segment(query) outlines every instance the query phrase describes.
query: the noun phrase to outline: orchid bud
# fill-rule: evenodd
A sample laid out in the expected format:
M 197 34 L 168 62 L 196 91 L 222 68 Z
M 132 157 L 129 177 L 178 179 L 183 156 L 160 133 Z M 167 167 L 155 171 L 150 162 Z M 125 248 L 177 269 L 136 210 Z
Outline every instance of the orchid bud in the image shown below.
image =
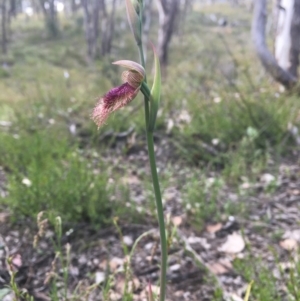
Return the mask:
M 141 8 L 140 1 L 142 0 L 126 0 L 126 8 L 129 25 L 132 32 L 138 45 L 142 44 L 141 43 L 141 26 L 142 26 L 141 22 L 140 13 Z
M 154 65 L 155 63 L 154 70 L 154 80 L 153 85 L 151 90 L 150 103 L 150 108 L 149 127 L 149 131 L 153 131 L 155 127 L 157 114 L 160 102 L 161 86 L 161 75 L 159 58 L 153 45 L 152 46 L 154 54 Z

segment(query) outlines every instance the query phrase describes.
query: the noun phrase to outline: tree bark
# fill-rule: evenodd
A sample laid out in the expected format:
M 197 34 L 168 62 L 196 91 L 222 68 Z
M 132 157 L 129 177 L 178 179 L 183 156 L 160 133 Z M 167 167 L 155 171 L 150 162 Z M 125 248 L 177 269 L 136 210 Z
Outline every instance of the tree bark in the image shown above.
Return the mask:
M 252 34 L 255 47 L 257 54 L 263 65 L 267 71 L 272 77 L 283 85 L 287 88 L 292 88 L 297 81 L 296 77 L 287 70 L 281 67 L 278 63 L 275 58 L 269 50 L 266 44 L 266 40 L 265 33 L 266 29 L 267 11 L 267 0 L 254 0 L 254 13 L 252 25 Z
M 184 33 L 184 29 L 186 21 L 186 17 L 187 17 L 189 11 L 192 11 L 193 5 L 193 0 L 183 0 L 182 8 L 180 13 L 179 20 L 178 33 L 179 35 L 183 35 Z
M 106 9 L 106 5 L 105 0 L 101 0 L 103 1 L 102 10 L 102 24 L 101 28 L 102 34 L 101 48 L 101 52 L 103 56 L 110 53 L 111 51 L 113 37 L 114 33 L 115 17 L 115 13 L 117 0 L 113 0 L 112 3 L 111 12 L 109 15 Z
M 290 64 L 290 60 L 289 55 L 291 47 L 291 26 L 293 14 L 294 4 L 294 0 L 277 0 L 275 19 L 276 28 L 275 43 L 275 50 L 274 48 L 275 57 L 279 66 L 284 69 L 288 71 Z
M 40 1 L 35 0 L 31 0 L 31 2 L 30 2 L 34 12 L 39 15 L 41 12 L 41 3 L 39 3 Z
M 1 44 L 2 52 L 3 54 L 7 54 L 7 13 L 6 0 L 2 0 L 1 11 L 1 29 L 2 35 Z
M 291 37 L 291 46 L 289 55 L 290 59 L 290 65 L 288 70 L 293 76 L 298 78 L 299 57 L 300 53 L 300 0 L 294 0 L 294 7 L 290 33 Z
M 49 5 L 48 24 L 50 31 L 50 33 L 54 35 L 55 37 L 58 33 L 58 26 L 57 13 L 55 5 L 55 0 L 48 0 Z
M 178 15 L 179 9 L 179 4 L 180 0 L 157 0 L 157 4 L 159 16 L 159 22 L 158 41 L 158 45 L 157 49 L 159 58 L 161 63 L 163 67 L 166 67 L 168 60 L 168 52 L 169 44 L 171 40 L 174 30 L 176 20 Z
M 144 51 L 145 61 L 147 58 L 147 50 L 148 40 L 151 24 L 153 10 L 152 12 L 152 0 L 144 0 L 143 20 L 143 28 L 142 26 L 143 31 L 142 35 L 143 41 Z
M 75 15 L 77 11 L 81 4 L 76 3 L 76 0 L 71 0 L 71 11 L 73 15 Z
M 87 54 L 89 59 L 91 60 L 95 59 L 95 58 L 97 54 L 97 45 L 99 33 L 99 21 L 100 1 L 98 0 L 82 0 L 81 2 L 83 7 L 84 13 L 84 17 L 85 35 L 87 46 Z
M 10 0 L 9 16 L 12 17 L 16 17 L 17 13 L 17 5 L 16 0 Z
M 50 35 L 53 37 L 57 36 L 59 33 L 59 29 L 58 18 L 55 4 L 55 0 L 39 0 L 40 4 L 40 6 L 42 9 L 44 15 L 46 27 Z M 48 7 L 46 9 L 45 5 L 47 2 Z

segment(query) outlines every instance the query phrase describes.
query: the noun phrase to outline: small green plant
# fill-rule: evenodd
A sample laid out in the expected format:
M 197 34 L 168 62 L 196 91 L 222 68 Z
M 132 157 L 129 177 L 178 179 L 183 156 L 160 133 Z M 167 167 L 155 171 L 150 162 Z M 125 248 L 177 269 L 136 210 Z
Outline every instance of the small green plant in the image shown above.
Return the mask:
M 296 259 L 298 255 L 295 253 L 291 253 L 290 260 L 284 263 L 279 262 L 278 255 L 274 251 L 274 256 L 276 260 L 277 268 L 281 274 L 276 276 L 271 272 L 269 267 L 266 267 L 261 259 L 255 257 L 251 254 L 243 259 L 235 259 L 234 263 L 234 267 L 236 271 L 242 274 L 246 281 L 250 283 L 253 279 L 253 284 L 251 288 L 251 297 L 256 299 L 269 301 L 274 300 L 281 300 L 286 297 L 286 298 L 298 301 L 300 300 L 299 285 L 300 285 L 299 281 L 300 265 Z M 282 288 L 281 292 L 278 290 L 278 286 Z M 248 247 L 250 253 L 252 248 Z M 286 295 L 284 298 L 282 294 Z
M 217 215 L 221 212 L 218 203 L 218 196 L 219 192 L 223 185 L 223 182 L 221 178 L 207 178 L 204 176 L 195 175 L 193 179 L 189 180 L 184 188 L 185 196 L 185 208 L 192 218 L 192 223 L 200 227 L 200 228 L 204 225 L 205 221 L 216 221 L 221 217 Z
M 251 290 L 251 297 L 260 300 L 270 301 L 272 300 L 277 301 L 282 300 L 278 292 L 276 283 L 277 281 L 268 268 L 263 266 L 263 262 L 258 259 L 255 259 L 255 264 L 252 264 L 252 260 L 250 257 L 243 259 L 235 259 L 234 263 L 234 267 L 236 271 L 242 274 L 247 282 L 249 283 L 254 279 L 254 283 Z
M 0 151 L 1 155 L 0 164 L 12 172 L 9 176 L 9 197 L 0 201 L 5 203 L 14 210 L 15 218 L 21 215 L 30 216 L 34 216 L 42 210 L 52 212 L 54 216 L 61 213 L 64 220 L 70 221 L 83 220 L 101 224 L 108 222 L 108 217 L 112 209 L 110 199 L 111 188 L 107 187 L 108 179 L 108 175 L 102 172 L 94 173 L 87 159 L 80 155 L 80 154 L 74 147 L 72 151 L 68 150 L 69 146 L 67 141 L 55 139 L 55 132 L 45 132 L 42 131 L 32 134 L 21 133 L 17 138 L 12 135 L 8 134 L 1 135 L 3 144 Z M 98 166 L 99 170 L 103 167 Z
M 34 236 L 33 247 L 39 252 L 39 241 L 44 238 L 46 232 L 49 228 L 53 229 L 53 237 L 51 237 L 51 241 L 54 252 L 54 257 L 51 263 L 50 269 L 45 276 L 44 283 L 46 285 L 50 285 L 50 291 L 49 296 L 51 301 L 67 300 L 86 300 L 92 292 L 98 287 L 97 283 L 87 286 L 82 291 L 81 287 L 82 283 L 79 281 L 72 292 L 69 291 L 69 272 L 71 261 L 71 246 L 69 243 L 63 244 L 63 229 L 62 220 L 60 216 L 53 217 L 52 213 L 44 212 L 40 212 L 37 216 L 37 221 L 38 233 Z

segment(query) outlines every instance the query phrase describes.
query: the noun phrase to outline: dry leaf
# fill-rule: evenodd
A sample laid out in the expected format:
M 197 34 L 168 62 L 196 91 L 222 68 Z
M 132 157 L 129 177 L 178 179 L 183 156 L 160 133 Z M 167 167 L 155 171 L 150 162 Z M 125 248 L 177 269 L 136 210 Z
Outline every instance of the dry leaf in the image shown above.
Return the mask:
M 113 301 L 117 301 L 121 299 L 122 297 L 119 293 L 111 291 L 110 293 L 110 297 L 109 295 L 110 299 L 108 300 Z
M 273 182 L 275 181 L 275 177 L 272 175 L 268 173 L 266 173 L 262 175 L 260 179 L 260 181 L 268 185 Z
M 300 190 L 296 189 L 291 189 L 293 190 L 288 190 L 288 193 L 291 195 L 295 195 L 296 196 L 300 195 Z
M 280 242 L 280 246 L 284 249 L 290 251 L 297 249 L 297 241 L 294 239 L 289 238 L 281 241 Z
M 174 226 L 178 227 L 179 226 L 182 224 L 182 217 L 180 216 L 176 216 L 172 218 L 172 223 L 173 221 Z
M 119 275 L 118 279 L 116 279 L 116 287 L 115 287 L 117 292 L 121 293 L 124 292 L 125 284 L 126 284 L 125 282 L 125 278 Z
M 178 290 L 180 291 L 176 291 L 174 295 L 177 297 L 183 297 L 184 293 L 184 291 L 182 290 Z
M 160 291 L 160 287 L 155 285 L 152 285 L 151 283 L 151 288 L 154 295 L 158 296 Z M 148 293 L 148 290 L 147 291 Z
M 300 242 L 300 229 L 295 229 L 297 230 L 289 230 L 285 232 L 282 238 L 285 239 L 292 239 L 298 241 L 296 242 Z
M 233 253 L 234 254 L 239 253 L 244 249 L 245 245 L 245 243 L 241 235 L 235 232 L 234 233 L 228 236 L 226 241 L 218 250 L 221 252 L 229 253 Z
M 16 267 L 20 268 L 22 265 L 22 258 L 20 254 L 17 254 L 13 257 L 12 262 L 15 267 Z
M 126 246 L 131 247 L 133 244 L 133 240 L 131 236 L 129 236 L 127 235 L 123 237 L 123 242 Z
M 222 228 L 222 224 L 220 223 L 215 224 L 207 225 L 206 228 L 207 232 L 211 233 L 212 234 L 213 234 L 218 231 Z
M 127 185 L 140 184 L 141 181 L 140 180 L 138 177 L 134 175 L 129 175 L 131 176 L 124 177 L 122 178 L 122 182 Z
M 10 215 L 8 212 L 1 212 L 0 215 L 0 223 L 6 223 Z
M 243 299 L 236 294 L 234 293 L 229 293 L 228 296 L 228 300 L 235 301 L 243 301 Z
M 218 263 L 213 263 L 208 265 L 209 270 L 214 274 L 217 275 L 221 275 L 227 273 L 229 270 L 223 265 L 217 262 Z
M 115 272 L 119 267 L 123 266 L 124 260 L 124 259 L 116 257 L 114 257 L 110 260 L 109 264 L 111 272 Z
M 233 269 L 233 268 L 232 264 L 230 260 L 226 258 L 220 258 L 219 261 L 220 265 L 221 264 L 229 270 Z
M 105 278 L 105 273 L 103 272 L 99 272 L 99 271 L 95 273 L 95 283 L 97 284 L 101 284 L 103 281 L 104 283 L 104 281 L 106 277 Z

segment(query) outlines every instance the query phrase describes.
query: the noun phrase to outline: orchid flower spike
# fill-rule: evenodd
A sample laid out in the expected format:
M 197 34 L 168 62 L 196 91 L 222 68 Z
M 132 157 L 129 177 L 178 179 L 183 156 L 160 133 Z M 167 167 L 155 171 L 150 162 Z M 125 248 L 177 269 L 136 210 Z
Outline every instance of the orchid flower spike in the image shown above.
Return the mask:
M 113 63 L 113 64 L 122 66 L 128 69 L 122 73 L 122 79 L 124 83 L 122 85 L 113 88 L 102 97 L 98 101 L 96 105 L 93 110 L 91 117 L 97 125 L 99 129 L 99 127 L 104 124 L 109 115 L 113 112 L 125 106 L 133 100 L 137 95 L 140 89 L 141 85 L 144 80 L 145 76 L 145 71 L 143 67 L 139 64 L 135 62 L 127 60 L 121 60 Z

